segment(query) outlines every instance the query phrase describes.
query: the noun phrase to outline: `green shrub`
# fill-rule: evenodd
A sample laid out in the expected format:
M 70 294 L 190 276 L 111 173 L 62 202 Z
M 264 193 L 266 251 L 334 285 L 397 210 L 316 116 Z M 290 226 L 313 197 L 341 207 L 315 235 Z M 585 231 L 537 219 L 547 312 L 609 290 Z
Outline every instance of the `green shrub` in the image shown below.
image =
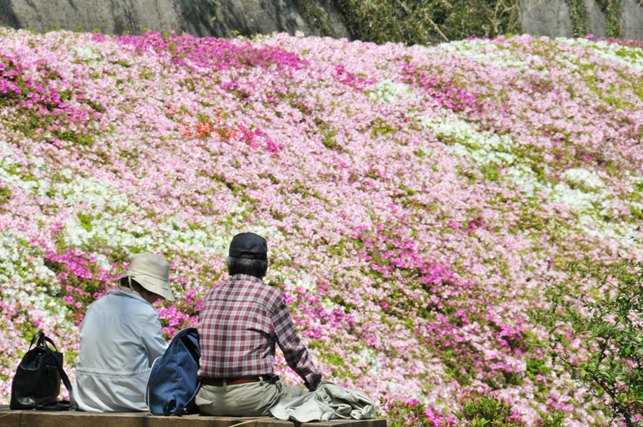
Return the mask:
M 643 413 L 643 328 L 640 323 L 643 310 L 643 264 L 631 261 L 623 261 L 608 268 L 592 265 L 588 261 L 567 266 L 571 274 L 568 286 L 555 286 L 547 293 L 552 307 L 540 313 L 542 321 L 550 328 L 551 356 L 564 365 L 574 378 L 586 384 L 597 394 L 606 397 L 615 416 L 621 416 L 627 426 L 633 426 L 642 420 L 635 418 Z M 582 347 L 578 352 L 565 351 L 566 343 L 573 341 L 581 343 Z M 578 283 L 594 283 L 596 291 L 591 294 L 581 288 Z
M 525 425 L 518 414 L 514 413 L 510 404 L 500 399 L 490 395 L 474 395 L 467 397 L 463 403 L 462 410 L 462 418 L 468 421 L 470 427 L 481 427 L 485 426 L 502 427 L 519 427 Z
M 8 187 L 0 186 L 0 206 L 5 205 L 3 204 L 8 204 L 11 198 L 12 194 L 11 190 Z
M 349 30 L 354 38 L 365 41 L 371 41 L 376 43 L 397 42 L 408 44 L 426 44 L 467 38 L 471 36 L 490 37 L 503 34 L 520 32 L 519 11 L 519 0 L 455 0 L 448 2 L 437 0 L 389 0 L 385 1 L 369 0 L 338 0 L 337 4 L 344 15 Z

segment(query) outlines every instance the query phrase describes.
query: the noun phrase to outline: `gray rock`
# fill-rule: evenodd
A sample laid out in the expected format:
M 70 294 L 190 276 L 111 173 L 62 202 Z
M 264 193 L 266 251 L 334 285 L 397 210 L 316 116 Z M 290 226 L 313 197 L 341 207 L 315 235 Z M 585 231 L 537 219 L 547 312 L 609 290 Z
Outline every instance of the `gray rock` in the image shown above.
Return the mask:
M 572 35 L 572 25 L 569 7 L 565 1 L 557 0 L 524 0 L 521 5 L 521 23 L 524 31 L 529 34 L 542 36 L 557 37 L 568 37 Z
M 621 19 L 621 32 L 623 38 L 639 40 L 643 40 L 643 6 L 636 0 L 621 0 L 621 6 L 622 10 Z
M 586 7 L 588 12 L 589 20 L 589 32 L 596 38 L 605 37 L 607 36 L 606 25 L 606 19 L 605 15 L 599 6 L 596 0 L 585 0 Z

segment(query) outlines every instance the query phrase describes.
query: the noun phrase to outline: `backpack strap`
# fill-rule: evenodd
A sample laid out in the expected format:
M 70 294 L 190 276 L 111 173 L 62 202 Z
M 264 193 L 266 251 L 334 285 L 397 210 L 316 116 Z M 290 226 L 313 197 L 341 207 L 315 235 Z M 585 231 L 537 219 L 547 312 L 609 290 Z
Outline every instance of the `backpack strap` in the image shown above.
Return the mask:
M 150 405 L 149 398 L 149 392 L 150 390 L 149 385 L 146 385 L 145 402 L 149 410 Z M 157 362 L 159 362 L 162 357 L 163 356 L 159 356 L 155 358 L 150 367 L 150 374 L 153 372 L 154 366 Z M 149 379 L 148 377 L 148 381 L 149 383 Z
M 200 390 L 202 383 L 202 381 L 200 377 L 197 385 L 193 394 L 188 402 L 194 402 L 197 395 Z

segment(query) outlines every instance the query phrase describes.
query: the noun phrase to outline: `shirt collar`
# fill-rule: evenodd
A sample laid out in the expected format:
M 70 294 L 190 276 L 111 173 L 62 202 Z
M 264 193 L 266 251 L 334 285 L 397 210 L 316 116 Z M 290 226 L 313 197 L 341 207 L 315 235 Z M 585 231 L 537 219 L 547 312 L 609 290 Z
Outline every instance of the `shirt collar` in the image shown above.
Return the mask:
M 235 281 L 250 281 L 259 283 L 263 283 L 264 282 L 260 279 L 254 276 L 245 274 L 237 274 L 235 275 L 230 277 L 230 280 Z
M 131 290 L 127 288 L 121 288 L 110 292 L 108 293 L 132 298 L 143 301 L 144 302 L 151 305 L 151 304 L 147 301 L 137 292 L 133 290 Z

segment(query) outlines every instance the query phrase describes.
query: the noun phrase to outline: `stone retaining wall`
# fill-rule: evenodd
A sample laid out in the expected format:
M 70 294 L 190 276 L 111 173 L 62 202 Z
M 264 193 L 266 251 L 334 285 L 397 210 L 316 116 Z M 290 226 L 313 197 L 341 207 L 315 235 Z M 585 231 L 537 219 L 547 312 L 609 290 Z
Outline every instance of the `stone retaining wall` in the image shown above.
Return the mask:
M 141 33 L 147 30 L 187 33 L 199 36 L 229 37 L 236 35 L 268 34 L 274 32 L 286 32 L 293 34 L 298 31 L 308 35 L 323 35 L 338 38 L 351 36 L 336 5 L 336 0 L 94 0 L 0 0 L 0 26 L 29 29 L 40 32 L 61 29 L 73 31 L 97 31 L 108 34 Z M 563 36 L 567 37 L 573 35 L 573 25 L 567 0 L 520 0 L 520 21 L 525 33 L 553 37 Z M 643 7 L 638 0 L 620 0 L 621 17 L 620 26 L 623 38 L 643 40 Z M 590 31 L 598 38 L 607 35 L 605 14 L 601 11 L 596 0 L 585 0 Z

